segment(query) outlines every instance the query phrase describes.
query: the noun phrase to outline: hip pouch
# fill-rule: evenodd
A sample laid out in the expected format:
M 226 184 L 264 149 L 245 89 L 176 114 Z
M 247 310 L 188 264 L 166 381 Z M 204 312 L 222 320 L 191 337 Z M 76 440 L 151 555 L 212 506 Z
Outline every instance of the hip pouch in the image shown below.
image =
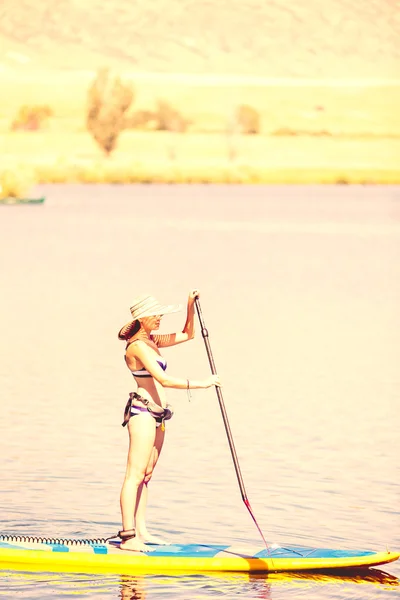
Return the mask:
M 131 392 L 124 411 L 124 420 L 122 424 L 123 427 L 127 425 L 131 416 L 131 408 L 133 400 L 137 400 L 143 403 L 147 410 L 151 415 L 158 423 L 161 423 L 172 418 L 173 414 L 172 406 L 168 404 L 165 408 L 159 405 L 153 401 L 148 399 L 144 398 L 135 392 Z

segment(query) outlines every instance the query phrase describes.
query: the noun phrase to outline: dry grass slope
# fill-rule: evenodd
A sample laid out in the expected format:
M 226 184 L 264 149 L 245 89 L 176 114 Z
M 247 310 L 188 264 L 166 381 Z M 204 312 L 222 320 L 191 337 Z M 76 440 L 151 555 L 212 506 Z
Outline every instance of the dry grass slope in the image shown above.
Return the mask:
M 13 64 L 8 52 L 19 52 L 32 60 L 31 66 L 66 68 L 95 68 L 106 64 L 124 70 L 136 71 L 255 74 L 270 77 L 341 77 L 358 78 L 367 77 L 400 78 L 400 13 L 394 0 L 308 0 L 301 2 L 296 0 L 187 0 L 86 0 L 2 0 L 0 10 L 0 63 L 7 67 Z
M 33 182 L 161 182 L 302 183 L 310 182 L 369 183 L 400 183 L 400 144 L 400 13 L 397 0 L 233 0 L 111 0 L 0 0 L 0 84 L 4 92 L 0 106 L 0 195 L 27 193 Z M 105 159 L 85 127 L 87 92 L 93 78 L 93 71 L 108 66 L 133 85 L 135 91 L 134 114 L 143 116 L 167 105 L 184 117 L 187 132 L 124 130 L 110 159 Z M 251 130 L 260 132 L 256 136 L 226 135 L 228 125 L 241 104 L 254 110 Z M 40 128 L 36 122 L 37 107 L 47 106 L 52 113 Z M 221 74 L 240 76 L 224 79 Z

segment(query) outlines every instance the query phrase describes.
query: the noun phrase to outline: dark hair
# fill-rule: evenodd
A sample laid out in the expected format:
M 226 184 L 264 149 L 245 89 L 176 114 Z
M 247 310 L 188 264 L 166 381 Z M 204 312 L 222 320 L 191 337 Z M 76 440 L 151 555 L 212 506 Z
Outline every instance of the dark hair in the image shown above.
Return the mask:
M 140 330 L 141 325 L 139 320 L 136 320 L 131 323 L 129 328 L 123 328 L 124 331 L 121 330 L 120 335 L 119 333 L 119 338 L 123 340 L 128 340 Z

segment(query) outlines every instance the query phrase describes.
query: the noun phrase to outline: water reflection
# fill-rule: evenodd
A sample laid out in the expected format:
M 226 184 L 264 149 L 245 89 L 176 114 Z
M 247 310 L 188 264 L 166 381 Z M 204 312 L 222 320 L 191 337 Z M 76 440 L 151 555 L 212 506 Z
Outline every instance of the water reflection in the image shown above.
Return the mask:
M 138 576 L 126 575 L 121 577 L 119 599 L 124 600 L 143 600 L 153 598 L 155 590 L 164 597 L 173 595 L 176 587 L 188 589 L 188 598 L 203 598 L 215 595 L 215 594 L 230 598 L 234 596 L 245 598 L 270 600 L 274 598 L 273 587 L 284 586 L 288 592 L 316 585 L 320 586 L 335 585 L 339 586 L 351 584 L 375 585 L 379 587 L 391 588 L 399 586 L 400 580 L 396 577 L 383 571 L 375 569 L 354 569 L 334 573 L 329 571 L 312 573 L 301 573 L 243 574 L 238 573 L 200 574 L 193 575 L 183 574 L 177 574 L 165 576 Z
M 58 567 L 56 572 L 34 573 L 0 570 L 0 597 L 18 596 L 28 598 L 45 598 L 56 597 L 53 592 L 59 585 L 63 594 L 88 595 L 93 598 L 99 597 L 116 598 L 123 600 L 152 600 L 156 598 L 175 598 L 185 590 L 185 596 L 194 600 L 218 595 L 229 598 L 237 597 L 254 600 L 258 599 L 271 600 L 280 596 L 279 590 L 284 588 L 286 596 L 296 597 L 311 587 L 321 589 L 330 586 L 338 587 L 350 593 L 354 590 L 354 586 L 377 587 L 388 590 L 400 585 L 398 578 L 384 571 L 376 569 L 355 569 L 338 572 L 250 574 L 234 573 L 208 573 L 198 574 L 178 573 L 158 575 L 138 574 L 118 575 L 101 572 L 73 574 L 70 569 Z
M 119 597 L 122 600 L 145 600 L 147 595 L 146 593 L 145 578 L 141 577 L 123 576 L 121 579 L 120 589 L 120 593 Z

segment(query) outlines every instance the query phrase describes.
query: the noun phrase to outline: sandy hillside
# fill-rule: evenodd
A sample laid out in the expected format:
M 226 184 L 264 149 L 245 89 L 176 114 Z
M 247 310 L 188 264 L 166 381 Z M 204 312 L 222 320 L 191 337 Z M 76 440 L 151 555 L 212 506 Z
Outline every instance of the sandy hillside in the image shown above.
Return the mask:
M 148 72 L 222 73 L 249 74 L 269 77 L 400 78 L 400 6 L 397 0 L 296 0 L 154 0 L 83 0 L 2 0 L 0 7 L 0 69 L 4 74 L 14 69 L 51 68 L 94 68 L 105 64 L 125 70 Z

